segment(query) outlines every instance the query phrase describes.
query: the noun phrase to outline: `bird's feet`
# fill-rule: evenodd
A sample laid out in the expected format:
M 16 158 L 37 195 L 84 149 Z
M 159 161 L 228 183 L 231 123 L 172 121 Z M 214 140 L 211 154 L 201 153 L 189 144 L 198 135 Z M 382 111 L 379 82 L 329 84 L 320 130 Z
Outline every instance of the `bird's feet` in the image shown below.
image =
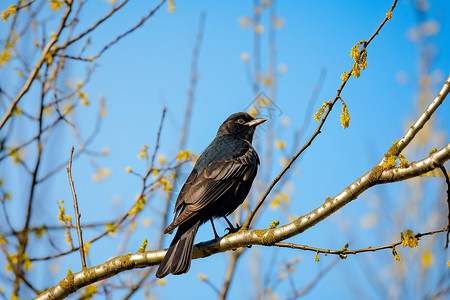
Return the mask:
M 225 234 L 229 234 L 238 232 L 241 228 L 241 227 L 243 227 L 238 224 L 237 223 L 235 228 L 230 222 L 229 227 L 230 225 L 230 227 L 224 229 L 224 231 L 228 232 Z
M 224 216 L 225 221 L 228 223 L 229 227 L 230 228 L 225 228 L 225 231 L 229 231 L 226 233 L 229 234 L 237 232 L 241 229 L 242 226 L 239 226 L 236 222 L 236 226 L 235 228 L 231 222 L 230 222 L 226 216 Z

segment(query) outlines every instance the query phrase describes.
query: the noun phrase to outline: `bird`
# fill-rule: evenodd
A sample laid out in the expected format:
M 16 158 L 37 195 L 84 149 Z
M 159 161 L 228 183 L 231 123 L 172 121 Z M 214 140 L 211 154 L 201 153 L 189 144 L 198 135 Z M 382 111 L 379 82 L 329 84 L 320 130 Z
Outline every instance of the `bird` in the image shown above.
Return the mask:
M 234 227 L 226 217 L 235 211 L 244 201 L 249 192 L 257 172 L 260 162 L 257 152 L 252 146 L 252 142 L 256 127 L 268 120 L 264 118 L 256 118 L 245 112 L 239 112 L 231 115 L 221 124 L 214 139 L 198 158 L 189 176 L 180 191 L 175 204 L 173 221 L 164 230 L 164 234 L 171 233 L 177 228 L 176 233 L 156 273 L 156 277 L 163 278 L 169 274 L 180 275 L 189 271 L 191 263 L 194 240 L 199 226 L 211 220 L 215 238 L 219 238 L 214 226 L 213 219 L 223 217 L 230 227 L 228 232 L 237 232 L 240 226 Z

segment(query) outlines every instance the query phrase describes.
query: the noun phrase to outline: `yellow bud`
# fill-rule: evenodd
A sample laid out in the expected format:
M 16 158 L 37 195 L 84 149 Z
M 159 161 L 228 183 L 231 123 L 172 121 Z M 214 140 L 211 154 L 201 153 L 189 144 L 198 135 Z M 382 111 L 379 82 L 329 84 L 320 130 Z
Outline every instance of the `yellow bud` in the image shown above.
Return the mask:
M 319 262 L 320 258 L 319 260 L 319 255 L 318 254 L 320 253 L 316 252 L 315 259 L 314 260 L 315 262 Z
M 205 281 L 206 280 L 206 276 L 203 274 L 199 274 L 198 276 L 200 280 Z
M 264 26 L 260 24 L 259 24 L 255 26 L 254 29 L 256 33 L 261 34 L 264 32 Z
M 242 52 L 240 56 L 240 58 L 243 62 L 247 62 L 249 59 L 249 54 L 246 52 Z
M 275 147 L 278 149 L 284 149 L 286 146 L 285 142 L 281 140 L 277 139 L 275 142 Z

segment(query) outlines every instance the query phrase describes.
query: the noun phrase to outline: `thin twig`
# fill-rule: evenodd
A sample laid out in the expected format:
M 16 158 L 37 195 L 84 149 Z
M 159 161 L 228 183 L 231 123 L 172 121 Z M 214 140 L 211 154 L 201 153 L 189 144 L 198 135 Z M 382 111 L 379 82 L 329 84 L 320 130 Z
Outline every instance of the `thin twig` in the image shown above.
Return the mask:
M 323 125 L 328 116 L 337 100 L 340 99 L 340 95 L 343 89 L 348 81 L 349 77 L 343 81 L 340 87 L 337 91 L 337 93 L 334 99 L 328 107 L 326 112 L 318 126 L 316 130 L 311 137 L 301 149 L 296 153 L 272 182 L 269 186 L 264 194 L 253 210 L 250 213 L 245 224 L 242 227 L 242 229 L 247 230 L 257 212 L 262 205 L 269 194 L 273 188 L 281 178 L 287 171 L 302 152 L 308 148 L 312 142 L 317 136 L 320 132 Z M 364 44 L 364 48 L 366 48 L 373 39 L 379 32 L 388 19 L 387 15 L 386 17 L 368 41 Z M 394 9 L 397 2 L 397 0 L 395 0 L 391 8 L 390 13 Z M 361 51 L 366 51 L 363 48 Z M 351 74 L 351 71 L 348 73 Z
M 341 259 L 336 259 L 332 262 L 317 274 L 303 289 L 297 292 L 293 296 L 293 297 L 287 299 L 296 299 L 301 297 L 310 292 L 313 287 L 322 279 L 324 275 L 330 271 L 340 260 Z
M 247 248 L 243 247 L 242 247 L 231 253 L 230 257 L 230 261 L 227 269 L 222 287 L 219 294 L 219 298 L 220 300 L 224 300 L 228 297 L 227 296 L 233 275 L 235 274 L 237 263 L 238 260 Z
M 3 116 L 0 122 L 0 131 L 11 116 L 17 104 L 22 98 L 29 89 L 40 69 L 43 64 L 44 64 L 46 56 L 50 51 L 53 45 L 57 42 L 60 35 L 63 29 L 65 28 L 67 19 L 71 11 L 72 7 L 72 1 L 67 3 L 67 7 L 64 14 L 62 18 L 58 29 L 47 44 L 42 51 L 40 56 L 34 67 L 30 73 L 27 79 L 19 92 L 10 104 L 7 110 Z
M 187 134 L 189 131 L 190 120 L 192 113 L 191 114 L 194 99 L 195 97 L 195 89 L 197 85 L 198 77 L 198 62 L 201 46 L 205 24 L 206 14 L 205 12 L 202 12 L 200 16 L 196 40 L 192 55 L 190 75 L 190 84 L 188 90 L 188 97 L 182 133 L 180 140 L 180 150 L 184 149 L 186 144 Z
M 318 248 L 304 245 L 298 245 L 298 244 L 279 242 L 273 244 L 279 247 L 296 249 L 315 252 L 316 253 L 332 254 L 337 255 L 356 254 L 366 252 L 373 252 L 386 249 L 392 249 L 401 244 L 403 242 L 396 242 L 391 244 L 377 247 L 369 247 L 361 249 L 353 250 L 334 250 Z M 447 228 L 443 228 L 441 229 L 424 233 L 419 233 L 414 236 L 418 239 L 423 236 L 431 235 L 442 232 L 446 232 Z
M 85 257 L 83 240 L 82 235 L 82 231 L 80 223 L 81 214 L 79 213 L 78 204 L 77 198 L 73 181 L 71 173 L 72 167 L 72 160 L 74 149 L 72 145 L 69 162 L 69 166 L 67 167 L 67 171 L 70 185 L 72 192 L 74 203 L 75 214 L 77 233 L 78 234 L 79 246 L 82 268 L 85 269 L 87 268 L 86 263 Z
M 440 165 L 439 167 L 444 175 L 447 186 L 447 197 L 448 213 L 447 233 L 446 238 L 446 244 L 445 248 L 448 248 L 449 243 L 450 225 L 450 180 L 448 174 L 444 165 Z
M 157 6 L 144 17 L 134 26 L 125 32 L 116 37 L 115 39 L 106 45 L 95 55 L 89 58 L 85 58 L 77 57 L 66 55 L 60 55 L 60 56 L 72 59 L 86 61 L 90 62 L 98 58 L 107 50 L 112 46 L 118 42 L 123 38 L 142 26 L 149 18 L 153 16 L 153 15 L 166 1 L 167 0 L 162 0 Z M 73 40 L 68 43 L 69 44 L 73 42 Z

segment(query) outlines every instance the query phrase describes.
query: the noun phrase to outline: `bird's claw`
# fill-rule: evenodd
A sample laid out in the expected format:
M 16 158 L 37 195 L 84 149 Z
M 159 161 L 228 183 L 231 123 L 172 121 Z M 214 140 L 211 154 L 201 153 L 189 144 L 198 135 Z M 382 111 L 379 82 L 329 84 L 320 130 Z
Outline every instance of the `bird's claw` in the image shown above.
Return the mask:
M 224 229 L 224 231 L 228 231 L 227 234 L 235 233 L 239 231 L 240 230 L 242 226 L 240 226 L 240 225 L 236 223 L 236 227 L 232 226 L 229 227 Z

